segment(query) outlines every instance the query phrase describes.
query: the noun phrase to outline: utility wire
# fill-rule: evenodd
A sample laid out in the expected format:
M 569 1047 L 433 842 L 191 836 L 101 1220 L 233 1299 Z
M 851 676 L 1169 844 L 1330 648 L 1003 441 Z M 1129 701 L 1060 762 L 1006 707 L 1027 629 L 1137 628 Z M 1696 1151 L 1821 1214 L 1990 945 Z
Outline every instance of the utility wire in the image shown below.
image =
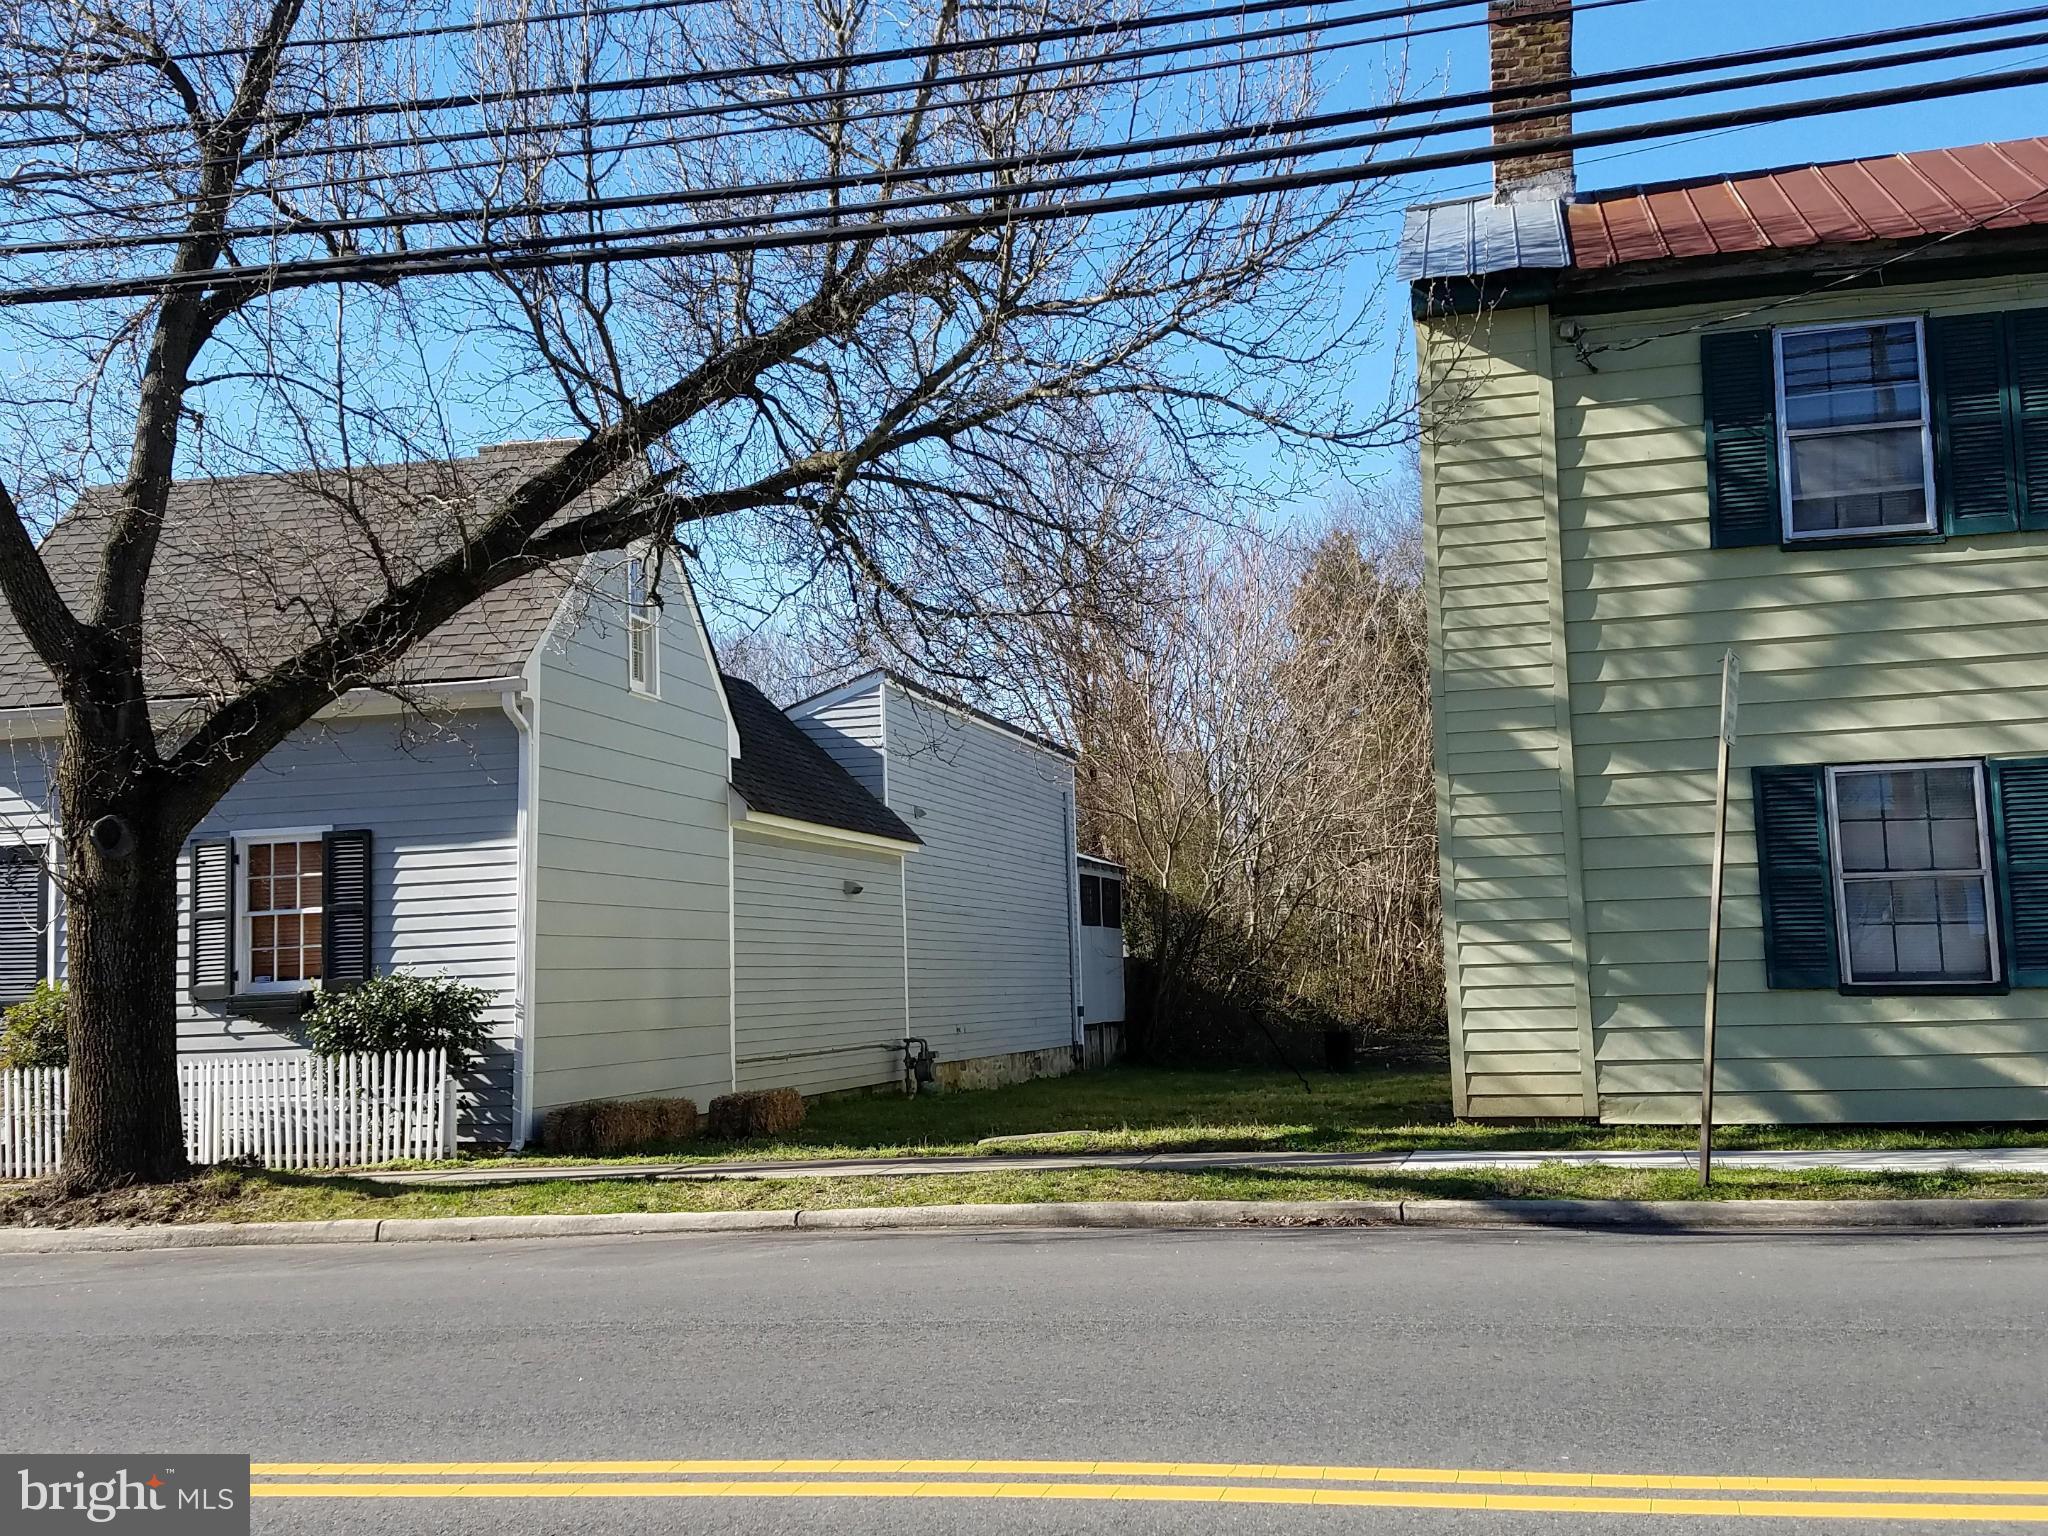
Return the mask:
M 231 239 L 276 239 L 430 225 L 598 214 L 913 184 L 970 176 L 985 177 L 1131 155 L 1150 155 L 1287 135 L 1288 143 L 1158 164 L 1130 166 L 1057 180 L 949 190 L 869 203 L 778 210 L 699 223 L 629 226 L 546 235 L 509 236 L 470 248 L 481 253 L 509 240 L 526 250 L 779 224 L 944 205 L 979 196 L 1015 197 L 1230 168 L 1280 159 L 1297 160 L 1498 127 L 1555 116 L 1560 108 L 1547 102 L 1492 113 L 1306 142 L 1293 137 L 1474 103 L 1510 94 L 1512 88 L 1423 101 L 1399 102 L 1180 134 L 967 161 L 743 185 L 533 203 L 249 226 L 226 232 Z M 1761 72 L 1570 101 L 1575 115 L 2039 46 L 2048 42 L 2048 30 L 2030 34 Z M 178 243 L 182 233 L 107 236 L 89 241 L 43 241 L 0 245 L 0 257 L 56 254 L 79 249 L 122 249 Z M 1700 72 L 1701 60 L 1684 60 L 1618 72 L 1636 78 Z M 1554 83 L 1538 83 L 1517 93 L 1554 90 Z M 1573 83 L 1589 87 L 1605 77 L 1587 75 Z
M 1095 23 L 955 39 L 805 59 L 611 79 L 596 79 L 388 101 L 341 103 L 309 115 L 323 122 L 467 109 L 563 97 L 583 98 L 634 91 L 824 74 L 973 53 L 1108 37 L 1300 8 L 1303 0 L 1241 0 L 1237 3 L 1149 16 L 1117 18 Z M 111 129 L 0 141 L 0 153 L 190 132 L 189 118 Z M 1355 16 L 1353 21 L 1396 20 L 1476 5 L 1482 0 L 1423 0 Z M 275 117 L 288 120 L 296 114 L 278 110 Z M 1228 45 L 1228 36 L 1211 43 Z
M 502 141 L 526 136 L 768 112 L 963 85 L 976 85 L 1084 67 L 1092 70 L 1106 65 L 1324 33 L 1386 19 L 1384 9 L 1173 42 L 1078 57 L 1063 56 L 1014 65 L 727 102 L 692 103 L 627 113 L 534 122 L 501 123 L 475 129 L 394 136 L 324 145 L 286 145 L 248 155 L 246 164 L 347 155 L 490 140 Z M 1303 55 L 1402 41 L 1423 36 L 1482 28 L 1489 22 L 1481 17 L 1336 41 L 1297 51 Z M 0 180 L 15 186 L 49 181 L 162 174 L 161 163 L 101 167 L 85 166 L 15 174 Z M 1117 77 L 1089 86 L 1104 89 L 1219 67 L 1210 59 L 1177 70 Z M 1531 14 L 1534 21 L 1644 0 L 1560 0 L 1555 10 Z M 622 151 L 733 136 L 736 130 L 724 129 L 698 137 L 660 138 L 605 147 Z M 1232 67 L 1297 56 L 1277 51 L 1234 61 Z M 882 118 L 908 115 L 921 109 L 906 104 L 869 115 Z M 775 123 L 744 131 L 783 131 L 786 125 Z M 488 168 L 500 162 L 491 159 L 465 168 Z M 959 104 L 986 104 L 1004 98 L 982 98 Z M 1044 90 L 1073 89 L 1070 84 L 1053 84 Z M 320 181 L 294 190 L 334 185 Z M 836 123 L 855 120 L 851 115 L 833 118 Z M 161 206 L 184 207 L 182 199 Z
M 1023 224 L 1116 214 L 1328 187 L 1548 153 L 1661 138 L 1705 130 L 1840 114 L 1876 107 L 1944 99 L 2048 82 L 2048 65 L 1965 78 L 1923 82 L 1825 98 L 1812 98 L 1542 137 L 1511 144 L 1487 144 L 1352 164 L 1066 202 L 1016 203 L 1003 187 L 974 194 L 1002 205 L 985 211 L 781 232 L 642 244 L 604 249 L 522 251 L 517 242 L 482 254 L 433 248 L 380 255 L 282 263 L 260 269 L 216 270 L 0 290 L 0 306 L 94 299 L 159 296 L 174 289 L 245 286 L 274 290 L 356 281 L 386 284 L 410 277 L 510 272 L 844 244 L 891 237 L 983 231 Z M 816 217 L 838 218 L 833 209 L 822 209 Z
M 387 42 L 411 41 L 563 21 L 588 21 L 638 14 L 691 8 L 720 0 L 637 0 L 627 4 L 595 4 L 579 8 L 501 17 L 474 17 L 467 21 L 371 33 L 288 38 L 280 46 L 291 50 L 328 47 L 356 47 Z M 183 64 L 253 54 L 258 44 L 242 44 L 169 52 L 168 57 Z
M 1563 89 L 1585 91 L 1614 85 L 1863 49 L 1933 36 L 1946 37 L 2015 25 L 2026 20 L 2048 21 L 2048 4 L 2026 10 L 1855 34 L 1574 76 L 1562 81 L 1542 81 L 1433 98 L 1413 104 L 1390 104 L 1358 114 L 1352 121 L 1410 115 L 1513 100 Z M 423 170 L 384 172 L 248 189 L 248 195 L 276 196 L 288 193 L 333 191 L 343 187 L 371 186 L 430 172 Z M 601 145 L 591 152 L 603 154 L 718 141 L 743 133 L 791 131 L 785 124 L 771 124 L 701 135 L 658 137 L 626 145 Z M 189 205 L 187 199 L 169 199 L 155 203 L 90 210 L 97 216 L 130 217 L 157 210 L 181 210 Z M 432 167 L 432 172 L 497 169 L 504 161 L 496 159 L 447 163 Z M 439 142 L 491 135 L 492 129 L 435 139 L 391 140 L 392 146 L 430 147 Z M 1010 100 L 1008 96 L 931 105 L 922 110 L 938 110 Z M 106 236 L 109 242 L 155 243 L 164 237 L 154 235 Z M 633 114 L 626 122 L 684 115 L 684 111 Z M 1603 4 L 1634 3 L 1638 0 L 1581 0 L 1580 10 Z M 877 116 L 896 116 L 920 109 L 915 104 L 891 108 Z M 42 172 L 44 180 L 71 180 L 70 171 Z M 1481 21 L 1446 24 L 1445 30 L 1485 24 Z M 1957 52 L 1996 51 L 1996 46 L 1973 46 Z M 1106 83 L 1102 89 L 1121 88 L 1128 80 Z M 912 90 L 913 85 L 889 85 L 886 90 Z M 1213 67 L 1206 62 L 1183 67 L 1190 70 Z M 817 100 L 830 101 L 836 93 L 824 93 Z M 726 107 L 699 110 L 724 111 Z

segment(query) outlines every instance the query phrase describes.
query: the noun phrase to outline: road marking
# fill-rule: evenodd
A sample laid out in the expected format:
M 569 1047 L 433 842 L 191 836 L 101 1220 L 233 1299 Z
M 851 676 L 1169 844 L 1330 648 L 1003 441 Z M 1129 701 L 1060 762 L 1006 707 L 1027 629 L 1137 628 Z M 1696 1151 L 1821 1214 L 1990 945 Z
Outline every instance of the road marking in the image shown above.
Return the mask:
M 1394 1509 L 1439 1509 L 1652 1516 L 2048 1524 L 2048 1505 L 1843 1500 L 1721 1499 L 1592 1496 L 1346 1488 L 1281 1488 L 1251 1484 L 1219 1485 L 979 1481 L 898 1480 L 776 1481 L 271 1482 L 252 1485 L 254 1497 L 280 1499 L 873 1499 L 992 1498 L 1068 1501 L 1198 1502 Z
M 251 1472 L 258 1477 L 448 1477 L 656 1475 L 726 1477 L 762 1475 L 944 1476 L 1010 1474 L 1036 1478 L 1063 1477 L 1167 1478 L 1342 1483 L 1367 1482 L 1464 1486 L 1610 1489 L 1667 1492 L 1771 1493 L 2008 1497 L 2048 1496 L 2048 1480 L 1822 1478 L 1226 1463 L 977 1459 L 768 1459 L 557 1460 L 438 1462 L 286 1462 L 254 1464 Z

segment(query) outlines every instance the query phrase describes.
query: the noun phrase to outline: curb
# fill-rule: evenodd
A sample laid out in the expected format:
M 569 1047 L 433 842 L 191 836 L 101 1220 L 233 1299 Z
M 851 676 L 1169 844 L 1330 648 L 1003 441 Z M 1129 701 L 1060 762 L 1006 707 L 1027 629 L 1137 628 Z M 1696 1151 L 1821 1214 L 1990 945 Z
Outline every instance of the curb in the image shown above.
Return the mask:
M 1543 1229 L 1667 1234 L 1983 1231 L 2048 1227 L 2048 1199 L 1641 1202 L 1613 1200 L 1096 1202 L 719 1212 L 661 1212 L 105 1227 L 0 1229 L 0 1255 L 182 1249 L 218 1247 L 425 1243 L 671 1234 L 1073 1229 L 1150 1230 L 1289 1228 Z

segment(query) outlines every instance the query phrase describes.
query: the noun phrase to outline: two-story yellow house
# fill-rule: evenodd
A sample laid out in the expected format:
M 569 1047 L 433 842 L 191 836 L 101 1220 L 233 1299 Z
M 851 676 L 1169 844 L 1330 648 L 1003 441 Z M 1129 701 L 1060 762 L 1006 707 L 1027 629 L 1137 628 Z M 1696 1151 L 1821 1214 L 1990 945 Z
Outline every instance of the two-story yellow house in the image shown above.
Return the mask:
M 1508 165 L 1504 196 L 1411 210 L 1404 246 L 1424 384 L 1424 489 L 1448 995 L 1457 1109 L 1475 1117 L 1586 1115 L 1620 1123 L 1697 1120 L 1721 658 L 1738 652 L 1743 694 L 1731 792 L 1716 1105 L 1719 1120 L 1877 1122 L 2048 1118 L 2048 139 L 1623 190 L 1558 195 L 1569 164 Z

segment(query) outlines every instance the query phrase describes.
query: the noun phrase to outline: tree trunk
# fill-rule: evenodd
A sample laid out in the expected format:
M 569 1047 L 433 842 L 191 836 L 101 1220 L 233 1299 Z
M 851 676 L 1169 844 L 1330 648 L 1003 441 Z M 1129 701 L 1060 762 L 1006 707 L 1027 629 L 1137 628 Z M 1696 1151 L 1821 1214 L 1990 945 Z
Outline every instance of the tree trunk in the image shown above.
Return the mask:
M 100 818 L 66 814 L 67 977 L 71 1010 L 69 1033 L 70 1111 L 60 1188 L 74 1194 L 177 1178 L 188 1171 L 179 1109 L 176 1036 L 177 844 L 150 827 L 126 823 L 133 845 L 103 852 L 90 833 Z

